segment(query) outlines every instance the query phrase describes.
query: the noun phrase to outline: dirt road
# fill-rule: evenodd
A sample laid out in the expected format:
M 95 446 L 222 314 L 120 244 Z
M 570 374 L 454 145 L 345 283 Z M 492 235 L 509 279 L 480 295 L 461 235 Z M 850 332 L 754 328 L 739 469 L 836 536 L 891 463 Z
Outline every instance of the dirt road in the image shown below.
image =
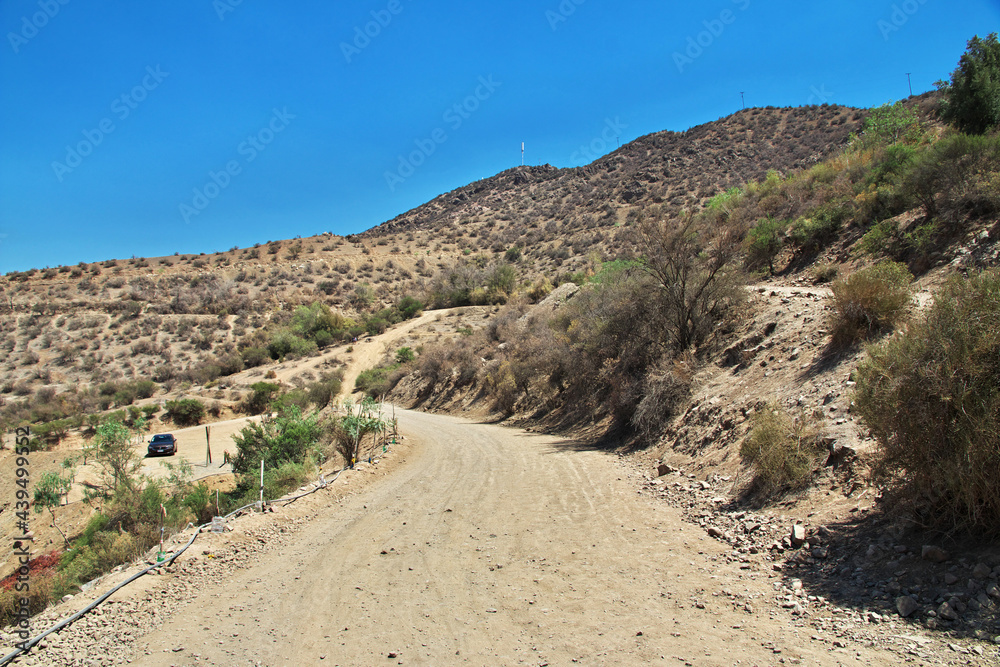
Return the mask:
M 567 441 L 444 416 L 399 412 L 412 452 L 398 470 L 338 504 L 331 504 L 279 548 L 262 550 L 246 567 L 221 577 L 181 583 L 188 594 L 155 629 L 133 642 L 132 664 L 151 665 L 456 665 L 685 664 L 694 665 L 773 664 L 893 664 L 900 658 L 860 646 L 850 651 L 814 640 L 760 605 L 754 613 L 745 609 L 768 585 L 767 574 L 745 574 L 733 566 L 713 562 L 723 547 L 680 519 L 675 510 L 636 494 L 636 481 L 609 455 L 576 447 Z M 105 616 L 100 637 L 123 630 Z M 145 592 L 138 605 L 157 606 L 156 599 Z M 94 653 L 67 637 L 79 655 Z
M 209 425 L 211 434 L 212 463 L 207 463 L 206 425 L 184 428 L 176 428 L 168 430 L 178 439 L 178 452 L 175 456 L 151 457 L 147 456 L 147 448 L 152 432 L 136 442 L 134 449 L 142 461 L 141 474 L 157 479 L 167 479 L 169 472 L 163 463 L 178 464 L 182 459 L 191 465 L 191 481 L 195 481 L 212 476 L 232 473 L 231 465 L 224 463 L 224 451 L 235 454 L 236 450 L 233 438 L 247 423 L 258 417 L 245 417 L 216 422 Z M 99 473 L 95 463 L 91 460 L 86 466 L 78 465 L 76 475 L 76 483 L 68 498 L 69 502 L 76 502 L 83 498 L 86 484 L 96 484 L 99 480 Z M 161 432 L 169 432 L 166 428 Z

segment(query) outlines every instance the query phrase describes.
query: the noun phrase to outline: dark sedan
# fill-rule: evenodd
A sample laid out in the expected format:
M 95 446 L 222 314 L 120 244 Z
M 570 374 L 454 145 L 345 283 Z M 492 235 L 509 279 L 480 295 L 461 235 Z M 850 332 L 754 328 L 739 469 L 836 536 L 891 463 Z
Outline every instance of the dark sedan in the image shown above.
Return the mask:
M 148 445 L 148 455 L 153 456 L 163 454 L 175 455 L 177 451 L 177 442 L 175 437 L 171 434 L 158 434 L 153 436 Z

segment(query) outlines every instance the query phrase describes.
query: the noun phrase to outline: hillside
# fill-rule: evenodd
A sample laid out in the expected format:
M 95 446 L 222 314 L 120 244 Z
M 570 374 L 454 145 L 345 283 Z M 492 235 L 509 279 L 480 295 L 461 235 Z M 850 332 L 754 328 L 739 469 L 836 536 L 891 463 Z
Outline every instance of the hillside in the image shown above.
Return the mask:
M 510 248 L 518 248 L 517 279 L 529 282 L 544 274 L 554 280 L 631 251 L 621 233 L 632 212 L 659 202 L 672 209 L 695 206 L 719 191 L 776 170 L 784 173 L 812 163 L 842 146 L 863 115 L 860 110 L 831 106 L 790 109 L 750 109 L 681 133 L 663 132 L 640 138 L 584 168 L 523 167 L 460 188 L 366 232 L 346 239 L 330 235 L 282 240 L 213 254 L 115 260 L 10 273 L 0 279 L 4 310 L 0 319 L 0 346 L 6 353 L 2 391 L 8 402 L 24 402 L 42 391 L 43 404 L 64 392 L 134 379 L 152 379 L 168 391 L 180 386 L 191 391 L 241 367 L 233 360 L 253 332 L 299 304 L 322 302 L 350 313 L 376 310 L 410 294 L 423 298 L 441 272 L 476 257 L 480 263 L 501 260 Z M 60 416 L 55 408 L 38 415 L 42 421 Z M 224 393 L 219 399 L 228 406 L 238 397 Z
M 273 407 L 272 399 L 338 419 L 327 407 L 356 388 L 398 404 L 570 436 L 582 448 L 616 450 L 648 476 L 641 492 L 672 502 L 727 550 L 732 564 L 760 554 L 814 577 L 825 597 L 854 608 L 873 600 L 888 614 L 895 591 L 910 590 L 925 611 L 952 598 L 946 586 L 919 596 L 922 577 L 937 585 L 981 564 L 1000 565 L 988 544 L 947 542 L 970 556 L 944 573 L 917 558 L 927 534 L 911 518 L 880 512 L 868 462 L 877 449 L 851 401 L 866 343 L 893 330 L 887 325 L 844 343 L 835 331 L 837 277 L 849 278 L 891 258 L 917 298 L 907 315 L 915 319 L 949 276 L 1000 265 L 1000 199 L 993 184 L 998 172 L 994 138 L 967 141 L 935 118 L 936 95 L 924 95 L 897 107 L 863 110 L 828 106 L 793 109 L 749 109 L 686 131 L 649 134 L 582 168 L 521 167 L 457 189 L 359 235 L 286 239 L 209 255 L 116 260 L 8 274 L 0 280 L 5 310 L 0 321 L 0 344 L 8 353 L 0 396 L 4 425 L 32 423 L 47 471 L 81 450 L 102 420 L 150 416 L 153 431 L 173 430 L 183 423 L 170 402 L 192 398 L 206 409 L 194 423 L 229 419 Z M 764 494 L 743 449 L 758 421 L 770 414 L 807 428 L 811 459 L 797 475 Z M 970 611 L 944 628 L 977 635 L 996 624 L 995 606 L 973 589 L 955 598 Z M 808 530 L 815 553 L 781 539 L 785 517 L 760 508 L 776 502 Z M 877 132 L 884 114 L 901 114 L 912 132 L 896 143 Z M 842 547 L 860 538 L 877 542 L 864 559 Z M 769 528 L 754 535 L 739 519 L 750 510 Z M 857 570 L 856 582 L 839 585 L 836 574 Z M 77 510 L 70 524 L 77 532 L 87 517 Z

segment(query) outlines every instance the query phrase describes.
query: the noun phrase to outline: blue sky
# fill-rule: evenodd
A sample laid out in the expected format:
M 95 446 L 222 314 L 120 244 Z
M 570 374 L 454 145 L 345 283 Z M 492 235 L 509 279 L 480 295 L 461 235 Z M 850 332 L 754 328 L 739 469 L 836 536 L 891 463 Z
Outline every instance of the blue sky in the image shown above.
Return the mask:
M 999 30 L 1000 4 L 995 0 L 924 0 L 815 3 L 726 0 L 698 3 L 627 0 L 508 0 L 502 3 L 413 0 L 279 3 L 275 0 L 195 0 L 180 3 L 88 2 L 81 0 L 3 0 L 0 17 L 0 272 L 114 258 L 217 251 L 278 238 L 363 231 L 453 188 L 517 165 L 525 142 L 525 163 L 576 167 L 650 131 L 685 129 L 737 111 L 742 90 L 748 107 L 833 103 L 867 107 L 908 95 L 906 72 L 911 72 L 913 93 L 925 92 L 954 69 L 970 37 Z

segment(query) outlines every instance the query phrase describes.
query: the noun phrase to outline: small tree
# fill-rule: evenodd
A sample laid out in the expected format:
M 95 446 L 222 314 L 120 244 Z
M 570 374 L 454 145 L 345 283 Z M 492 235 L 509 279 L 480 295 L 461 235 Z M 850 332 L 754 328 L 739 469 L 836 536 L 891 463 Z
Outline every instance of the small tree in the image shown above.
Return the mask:
M 256 415 L 268 411 L 276 395 L 280 389 L 280 385 L 275 383 L 261 382 L 253 383 L 250 387 L 253 393 L 246 398 L 244 410 L 249 414 Z
M 234 474 L 249 474 L 258 468 L 262 459 L 268 469 L 277 468 L 286 463 L 303 463 L 318 441 L 321 434 L 317 413 L 303 415 L 297 406 L 288 406 L 274 418 L 266 417 L 259 422 L 249 424 L 233 437 L 238 450 L 232 462 Z
M 54 526 L 59 533 L 63 537 L 65 546 L 69 547 L 68 537 L 57 524 L 54 508 L 61 505 L 70 492 L 75 476 L 75 463 L 73 459 L 67 458 L 60 464 L 63 470 L 62 474 L 52 471 L 44 473 L 34 489 L 34 511 L 39 514 L 46 508 L 49 512 Z
M 132 431 L 119 421 L 108 421 L 98 427 L 94 442 L 94 456 L 98 469 L 103 495 L 114 498 L 120 496 L 124 493 L 138 490 L 142 462 L 135 448 L 145 429 L 145 421 L 140 419 Z
M 945 94 L 940 115 L 946 120 L 954 123 L 961 131 L 972 134 L 981 134 L 1000 124 L 1000 43 L 995 32 L 982 39 L 975 35 L 968 43 L 966 53 L 962 55 L 957 68 L 953 71 L 950 82 L 937 82 Z
M 749 232 L 746 239 L 745 244 L 747 255 L 746 260 L 747 268 L 752 270 L 766 266 L 770 275 L 774 273 L 773 261 L 784 245 L 782 236 L 787 223 L 769 217 L 759 220 Z
M 742 248 L 742 233 L 727 221 L 714 220 L 685 213 L 680 219 L 644 218 L 638 224 L 638 239 L 644 255 L 641 268 L 656 280 L 665 310 L 669 336 L 678 351 L 703 343 L 717 324 L 733 306 L 744 298 L 742 285 L 737 278 L 735 262 Z
M 346 407 L 346 415 L 337 419 L 334 425 L 334 432 L 338 450 L 349 466 L 353 467 L 358 458 L 364 438 L 370 434 L 375 434 L 386 430 L 389 424 L 376 409 L 377 405 L 375 401 L 367 397 L 355 407 L 348 403 Z
M 914 140 L 920 135 L 920 125 L 914 110 L 904 105 L 903 101 L 896 101 L 883 104 L 870 110 L 863 126 L 861 140 L 864 146 L 869 147 L 880 144 L 887 144 L 894 145 L 900 142 L 909 142 Z

